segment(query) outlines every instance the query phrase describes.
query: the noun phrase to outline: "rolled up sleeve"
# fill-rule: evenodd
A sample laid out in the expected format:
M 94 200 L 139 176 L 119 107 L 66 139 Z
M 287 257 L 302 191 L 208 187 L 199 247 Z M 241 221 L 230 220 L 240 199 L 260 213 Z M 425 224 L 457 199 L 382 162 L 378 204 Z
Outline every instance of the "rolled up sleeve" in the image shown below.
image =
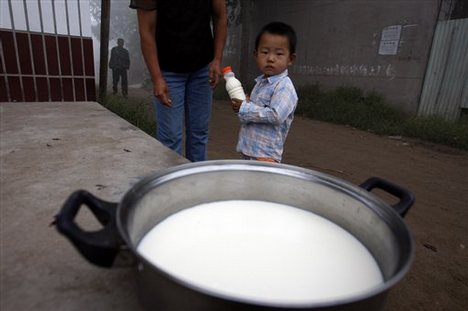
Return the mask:
M 129 7 L 133 9 L 153 10 L 157 9 L 157 0 L 131 0 L 130 3 Z
M 268 123 L 278 125 L 284 123 L 295 110 L 297 103 L 297 96 L 294 87 L 289 82 L 289 80 L 285 80 L 286 83 L 280 82 L 275 94 L 271 98 L 268 106 L 261 106 L 260 104 L 256 104 L 252 102 L 244 101 L 240 108 L 238 116 L 242 124 L 251 122 L 256 123 Z

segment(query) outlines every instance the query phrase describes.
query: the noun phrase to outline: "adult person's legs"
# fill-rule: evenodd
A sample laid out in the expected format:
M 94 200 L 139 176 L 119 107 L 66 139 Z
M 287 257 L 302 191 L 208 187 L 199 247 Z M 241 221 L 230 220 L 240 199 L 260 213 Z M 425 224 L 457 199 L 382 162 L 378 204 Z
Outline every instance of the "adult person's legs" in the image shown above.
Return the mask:
M 114 68 L 113 70 L 112 68 L 113 84 L 113 94 L 116 95 L 118 91 L 118 84 L 120 75 L 119 70 L 119 69 Z
M 186 101 L 185 120 L 186 118 L 186 157 L 193 162 L 207 160 L 207 149 L 209 129 L 209 123 L 211 115 L 212 99 L 212 89 L 209 83 L 208 65 L 200 70 L 191 73 L 188 78 L 185 97 Z
M 127 74 L 127 70 L 125 69 L 120 69 L 121 71 L 122 85 L 122 95 L 126 98 L 128 94 L 128 85 Z
M 182 146 L 184 123 L 186 136 L 185 152 L 186 158 L 193 162 L 198 161 L 203 161 L 207 159 L 207 149 L 209 126 L 209 122 L 211 114 L 212 96 L 212 90 L 209 84 L 208 66 L 198 71 L 190 73 L 179 73 L 163 72 L 163 76 L 168 86 L 170 95 L 172 102 L 172 107 L 167 107 L 161 104 L 157 98 L 153 96 L 153 102 L 156 114 L 157 130 L 156 138 L 166 146 L 182 155 Z
M 167 72 L 163 72 L 163 76 L 169 88 L 169 95 L 172 101 L 172 107 L 163 106 L 157 97 L 153 96 L 153 104 L 155 109 L 156 115 L 157 130 L 156 137 L 162 144 L 182 155 L 182 144 L 184 123 L 185 87 L 188 74 L 183 74 Z

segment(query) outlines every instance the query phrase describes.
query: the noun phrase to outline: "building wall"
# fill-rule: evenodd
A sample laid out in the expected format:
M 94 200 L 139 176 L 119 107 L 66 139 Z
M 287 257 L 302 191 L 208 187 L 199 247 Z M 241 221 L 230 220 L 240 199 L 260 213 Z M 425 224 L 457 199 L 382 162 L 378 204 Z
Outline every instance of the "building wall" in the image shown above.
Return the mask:
M 250 50 L 254 50 L 254 40 L 257 33 L 264 24 L 276 20 L 286 22 L 294 27 L 298 35 L 297 61 L 290 71 L 293 81 L 298 85 L 318 82 L 325 89 L 341 86 L 352 86 L 359 87 L 366 91 L 375 91 L 383 95 L 388 103 L 412 114 L 416 113 L 439 9 L 440 0 L 289 0 L 254 0 L 251 15 Z M 249 61 L 249 80 L 258 75 L 252 55 L 239 57 L 240 62 Z M 235 40 L 229 44 L 240 44 Z M 242 28 L 238 26 L 237 32 Z
M 245 56 L 241 56 L 242 30 L 241 7 L 241 0 L 232 0 L 227 2 L 228 29 L 228 33 L 225 47 L 223 57 L 223 66 L 232 66 L 237 75 L 239 73 L 241 59 L 246 62 Z

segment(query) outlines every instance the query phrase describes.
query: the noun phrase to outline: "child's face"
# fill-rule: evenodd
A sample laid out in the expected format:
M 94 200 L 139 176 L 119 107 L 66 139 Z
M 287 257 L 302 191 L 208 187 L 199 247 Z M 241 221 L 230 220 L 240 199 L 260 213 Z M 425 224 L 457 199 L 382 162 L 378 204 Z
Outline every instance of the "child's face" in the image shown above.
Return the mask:
M 260 38 L 257 50 L 254 53 L 257 65 L 261 72 L 267 77 L 279 74 L 285 70 L 288 66 L 292 64 L 295 58 L 295 54 L 291 54 L 289 48 L 289 41 L 287 36 L 277 35 L 276 34 L 264 33 Z

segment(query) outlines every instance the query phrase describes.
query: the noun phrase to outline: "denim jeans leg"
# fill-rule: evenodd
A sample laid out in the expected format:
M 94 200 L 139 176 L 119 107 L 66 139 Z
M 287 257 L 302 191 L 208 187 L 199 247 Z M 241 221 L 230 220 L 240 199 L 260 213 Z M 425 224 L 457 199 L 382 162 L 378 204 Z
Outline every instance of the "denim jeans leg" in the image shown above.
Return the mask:
M 209 129 L 209 123 L 211 115 L 212 101 L 213 94 L 209 82 L 208 65 L 200 70 L 191 73 L 188 78 L 186 92 L 186 108 L 185 112 L 186 124 L 186 158 L 194 162 L 207 160 L 207 149 Z
M 156 115 L 157 129 L 156 138 L 164 145 L 182 155 L 182 146 L 184 122 L 184 104 L 185 94 L 186 74 L 182 74 L 166 72 L 162 72 L 169 89 L 169 94 L 172 101 L 172 107 L 168 107 L 161 104 L 157 97 L 153 96 L 153 103 Z

